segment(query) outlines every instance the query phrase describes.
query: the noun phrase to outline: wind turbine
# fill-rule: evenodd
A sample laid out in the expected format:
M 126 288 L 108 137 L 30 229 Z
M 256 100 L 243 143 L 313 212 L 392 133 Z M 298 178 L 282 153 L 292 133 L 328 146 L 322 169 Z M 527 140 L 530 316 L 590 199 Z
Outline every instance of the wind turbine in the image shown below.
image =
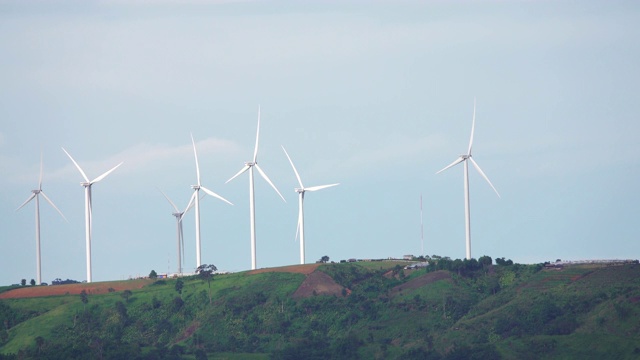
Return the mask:
M 258 112 L 258 122 L 255 147 L 254 149 L 253 160 L 250 162 L 246 162 L 243 168 L 225 183 L 228 183 L 249 169 L 249 186 L 250 214 L 251 248 L 251 262 L 252 270 L 256 268 L 256 241 L 255 218 L 255 209 L 254 186 L 254 177 L 253 168 L 255 167 L 261 175 L 278 194 L 282 199 L 283 201 L 287 202 L 275 186 L 264 172 L 258 165 L 257 158 L 259 140 L 260 120 L 260 106 Z
M 93 180 L 90 181 L 83 170 L 68 152 L 63 147 L 62 149 L 71 160 L 83 177 L 85 181 L 80 183 L 85 189 L 85 224 L 86 246 L 87 277 L 87 283 L 93 282 L 92 281 L 91 252 L 92 217 L 92 195 L 91 191 L 92 185 L 102 180 L 121 165 L 124 163 L 122 162 Z
M 196 166 L 197 184 L 191 186 L 194 192 L 189 202 L 187 209 L 191 207 L 193 202 L 195 201 L 195 209 L 196 253 L 196 267 L 199 267 L 201 264 L 201 248 L 200 225 L 199 190 L 201 189 L 207 194 L 214 197 L 219 199 L 233 206 L 233 204 L 221 196 L 201 185 L 200 177 L 200 173 L 197 153 L 194 139 L 191 133 L 191 138 L 193 146 Z
M 40 222 L 39 199 L 39 195 L 42 195 L 47 202 L 67 221 L 66 217 L 62 213 L 47 196 L 42 189 L 43 166 L 42 155 L 41 153 L 40 171 L 40 175 L 39 179 L 38 188 L 32 191 L 32 195 L 21 205 L 15 210 L 18 211 L 28 203 L 35 198 L 35 210 L 36 244 L 36 265 L 37 269 L 36 280 L 37 285 L 41 285 L 41 257 L 40 234 Z
M 193 207 L 192 201 L 185 210 L 181 211 L 178 208 L 175 204 L 165 193 L 160 190 L 160 191 L 172 206 L 175 212 L 171 214 L 176 218 L 177 230 L 177 245 L 178 263 L 177 274 L 181 276 L 183 271 L 182 266 L 182 261 L 184 258 L 184 240 L 183 231 L 182 220 L 185 214 Z
M 297 171 L 289 155 L 286 150 L 282 145 L 283 150 L 289 161 L 292 167 L 300 186 L 301 187 L 293 189 L 299 194 L 299 211 L 297 229 L 296 234 L 296 238 L 298 233 L 300 234 L 300 263 L 305 265 L 305 255 L 304 232 L 304 195 L 306 191 L 311 191 L 311 192 L 335 186 L 339 185 L 339 183 L 309 187 L 305 188 Z
M 436 173 L 436 175 L 462 162 L 464 163 L 464 185 L 465 207 L 465 218 L 466 240 L 466 259 L 471 259 L 471 245 L 470 222 L 470 209 L 469 192 L 468 159 L 480 174 L 488 183 L 498 196 L 500 198 L 499 194 L 488 178 L 476 162 L 472 157 L 472 147 L 474 134 L 475 122 L 476 103 L 474 98 L 474 106 L 471 135 L 468 149 L 466 154 L 461 155 L 452 163 Z

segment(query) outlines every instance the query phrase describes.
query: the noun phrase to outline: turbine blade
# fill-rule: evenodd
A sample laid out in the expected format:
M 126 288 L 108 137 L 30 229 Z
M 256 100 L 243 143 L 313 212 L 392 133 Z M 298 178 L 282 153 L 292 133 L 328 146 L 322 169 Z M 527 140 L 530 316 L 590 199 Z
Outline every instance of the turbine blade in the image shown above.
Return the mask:
M 195 144 L 194 139 L 192 134 L 191 133 L 191 138 L 193 146 L 195 158 L 196 165 L 197 181 L 197 185 L 200 185 L 200 174 L 198 158 Z
M 161 190 L 158 187 L 158 189 L 168 201 L 172 206 L 174 209 L 176 213 L 180 211 L 179 210 L 172 200 Z
M 181 221 L 189 210 L 190 209 L 194 206 L 195 202 L 194 201 L 196 195 L 197 197 L 197 191 L 194 191 L 187 206 L 185 210 L 181 215 L 180 217 L 180 221 Z
M 43 155 L 41 151 L 40 173 L 39 180 L 38 190 L 41 190 L 42 188 L 43 170 Z
M 89 192 L 88 196 L 89 208 L 89 223 L 91 231 L 92 231 L 93 227 L 92 226 L 92 202 L 91 189 L 91 185 L 89 185 Z
M 64 215 L 49 198 L 42 190 L 40 193 L 51 206 L 61 215 L 66 222 L 68 222 L 67 218 Z
M 303 216 L 302 207 L 299 207 L 298 221 L 297 224 L 296 232 L 296 236 L 295 240 L 297 241 L 300 233 L 300 230 L 303 219 Z M 301 194 L 300 196 L 302 196 Z
M 489 179 L 476 162 L 470 156 L 469 160 L 470 159 L 473 165 L 476 169 L 489 184 L 498 196 L 500 199 L 501 197 L 500 195 L 494 186 L 492 184 Z
M 116 169 L 124 163 L 122 162 L 120 163 L 110 170 L 101 175 L 92 181 L 91 182 L 92 184 L 100 181 L 103 179 Z
M 298 172 L 297 171 L 294 164 L 293 163 L 285 148 L 281 144 L 281 146 L 291 165 L 301 188 L 305 189 L 304 188 L 301 179 Z
M 16 212 L 26 205 L 28 203 L 34 198 L 36 197 L 36 193 L 32 193 L 28 199 L 23 203 L 15 210 Z
M 79 171 L 87 183 L 89 183 L 90 182 L 88 178 L 82 169 L 78 164 L 67 151 L 63 148 L 62 149 L 67 155 L 68 156 Z
M 219 199 L 231 205 L 233 205 L 232 203 L 221 196 L 206 188 L 201 186 L 201 188 L 203 191 L 209 195 Z
M 258 112 L 258 121 L 256 139 L 254 151 L 253 160 L 254 164 L 257 160 L 258 147 L 259 141 L 260 123 L 260 107 L 259 105 Z
M 315 186 L 303 189 L 306 191 L 315 191 L 331 187 L 339 185 L 339 183 L 334 183 L 336 184 L 323 185 L 319 186 Z
M 474 97 L 474 106 L 472 123 L 472 127 L 469 145 L 467 153 L 467 155 L 471 155 L 473 139 L 474 137 L 475 122 L 476 106 L 476 100 Z
M 287 202 L 275 186 L 263 171 L 258 165 L 259 164 L 255 164 L 255 166 L 260 174 L 271 186 L 278 194 L 281 197 L 284 202 Z
M 458 157 L 456 160 L 444 168 L 437 172 L 435 173 L 438 174 L 454 166 L 463 161 L 464 161 L 464 158 L 462 157 Z
M 249 165 L 245 165 L 241 170 L 228 180 L 225 183 L 225 184 L 228 183 L 241 174 L 248 170 L 250 167 Z

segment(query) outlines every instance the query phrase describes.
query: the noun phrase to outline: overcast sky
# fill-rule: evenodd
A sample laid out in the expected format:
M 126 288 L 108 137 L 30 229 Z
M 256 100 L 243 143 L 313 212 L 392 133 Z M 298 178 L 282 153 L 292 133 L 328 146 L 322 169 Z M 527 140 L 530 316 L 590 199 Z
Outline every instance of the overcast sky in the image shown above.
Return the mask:
M 86 280 L 83 179 L 61 148 L 68 150 L 92 179 L 124 160 L 124 165 L 93 187 L 93 281 L 101 281 L 175 271 L 177 264 L 175 218 L 159 187 L 181 207 L 186 207 L 196 175 L 190 132 L 196 140 L 203 184 L 234 203 L 234 207 L 208 196 L 201 203 L 202 262 L 233 272 L 250 269 L 248 173 L 225 184 L 252 157 L 259 105 L 261 109 L 260 165 L 285 197 L 286 203 L 256 174 L 257 267 L 298 264 L 296 178 L 280 146 L 285 145 L 307 187 L 337 182 L 341 185 L 305 195 L 306 259 L 387 258 L 421 254 L 420 199 L 423 195 L 424 253 L 461 258 L 465 256 L 462 165 L 434 174 L 467 150 L 475 97 L 477 104 L 473 156 L 500 193 L 500 199 L 478 173 L 470 167 L 472 256 L 506 257 L 522 264 L 560 259 L 638 259 L 640 250 L 637 226 L 639 184 L 640 6 L 636 1 L 376 1 L 289 2 L 285 1 L 0 1 L 0 285 L 36 277 L 34 214 L 35 201 L 15 212 L 38 185 L 40 154 L 44 157 L 43 190 L 68 218 L 66 223 L 46 201 L 40 203 L 43 282 L 57 278 Z M 185 216 L 185 271 L 195 269 L 194 213 Z

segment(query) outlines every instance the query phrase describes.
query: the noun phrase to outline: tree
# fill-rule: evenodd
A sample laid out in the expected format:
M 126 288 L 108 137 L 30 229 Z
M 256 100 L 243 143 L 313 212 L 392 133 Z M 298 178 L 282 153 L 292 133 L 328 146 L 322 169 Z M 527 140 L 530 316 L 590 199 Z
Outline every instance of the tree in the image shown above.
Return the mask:
M 31 279 L 30 284 L 32 286 L 34 286 L 36 283 L 34 279 Z
M 129 299 L 132 295 L 132 294 L 131 290 L 127 290 L 129 289 L 125 290 L 124 290 L 121 295 L 125 300 L 128 304 L 129 300 Z
M 22 279 L 21 281 L 21 285 L 24 286 L 26 285 L 26 279 Z
M 150 275 L 149 273 L 149 278 L 154 279 L 158 278 L 157 277 L 157 274 L 155 270 L 151 270 Z
M 210 304 L 212 303 L 210 283 L 213 277 L 213 272 L 217 270 L 216 266 L 212 264 L 201 264 L 196 270 L 196 272 L 202 280 L 207 280 L 208 284 L 209 292 L 209 296 Z
M 86 305 L 88 302 L 88 295 L 86 291 L 86 290 L 83 289 L 80 293 L 80 297 L 83 304 L 84 304 L 86 310 Z
M 175 286 L 175 290 L 180 294 L 180 296 L 182 295 L 182 291 L 184 286 L 184 281 L 183 283 L 182 279 L 178 279 L 176 282 Z
M 330 258 L 328 257 L 330 256 L 324 255 L 326 256 L 322 256 L 320 260 L 321 262 L 326 263 L 328 262 Z

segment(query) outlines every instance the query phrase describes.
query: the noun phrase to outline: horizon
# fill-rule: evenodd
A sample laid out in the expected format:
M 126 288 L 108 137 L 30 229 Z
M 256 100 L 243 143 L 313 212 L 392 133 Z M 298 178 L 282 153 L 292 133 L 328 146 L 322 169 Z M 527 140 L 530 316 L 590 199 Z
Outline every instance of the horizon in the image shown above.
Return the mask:
M 341 183 L 336 187 L 305 195 L 306 264 L 325 256 L 338 259 L 440 254 L 463 259 L 465 254 L 463 177 L 460 165 L 435 175 L 468 148 L 474 102 L 477 98 L 473 156 L 501 195 L 500 199 L 475 169 L 469 169 L 471 214 L 471 257 L 504 257 L 525 265 L 565 259 L 638 259 L 640 244 L 633 224 L 640 205 L 638 153 L 636 95 L 640 93 L 640 71 L 635 64 L 640 55 L 640 5 L 633 3 L 566 2 L 558 3 L 477 1 L 329 2 L 194 1 L 128 2 L 106 0 L 98 2 L 0 2 L 2 67 L 0 73 L 0 168 L 1 284 L 35 278 L 34 201 L 15 212 L 37 186 L 43 152 L 43 190 L 68 219 L 68 223 L 44 200 L 40 205 L 43 283 L 57 278 L 83 280 L 86 276 L 83 178 L 61 148 L 69 151 L 91 180 L 121 162 L 125 163 L 93 187 L 92 269 L 94 282 L 177 269 L 176 228 L 172 208 L 158 188 L 168 195 L 180 210 L 187 204 L 197 178 L 190 131 L 198 151 L 202 185 L 236 204 L 232 207 L 206 195 L 201 203 L 202 262 L 234 273 L 251 268 L 247 177 L 224 184 L 253 154 L 259 105 L 261 109 L 259 164 L 285 198 L 286 204 L 263 179 L 256 179 L 257 269 L 299 264 L 299 244 L 295 239 L 298 215 L 297 180 L 281 146 L 285 147 L 306 185 Z M 185 246 L 184 271 L 195 268 L 194 214 L 190 211 L 183 221 Z M 421 218 L 424 225 L 424 249 L 421 254 Z

